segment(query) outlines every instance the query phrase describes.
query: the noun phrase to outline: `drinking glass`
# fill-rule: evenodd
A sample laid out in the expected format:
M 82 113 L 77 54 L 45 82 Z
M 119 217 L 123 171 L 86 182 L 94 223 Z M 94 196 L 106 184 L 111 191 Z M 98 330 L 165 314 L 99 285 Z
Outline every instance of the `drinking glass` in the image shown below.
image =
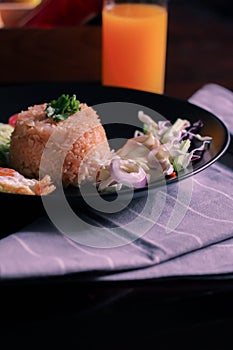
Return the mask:
M 162 94 L 164 91 L 167 41 L 168 12 L 167 0 L 105 0 L 103 5 L 102 16 L 102 81 L 103 85 L 129 88 Z

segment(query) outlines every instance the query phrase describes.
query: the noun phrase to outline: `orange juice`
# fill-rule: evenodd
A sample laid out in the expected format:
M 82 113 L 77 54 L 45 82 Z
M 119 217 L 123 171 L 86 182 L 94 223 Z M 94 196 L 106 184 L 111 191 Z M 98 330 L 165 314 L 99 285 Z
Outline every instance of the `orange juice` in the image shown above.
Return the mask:
M 167 8 L 158 5 L 144 4 L 133 4 L 125 3 L 104 7 L 102 15 L 103 23 L 103 30 L 102 43 L 103 47 L 102 64 L 102 81 L 104 85 L 130 88 L 158 93 L 164 93 L 164 84 L 167 37 Z

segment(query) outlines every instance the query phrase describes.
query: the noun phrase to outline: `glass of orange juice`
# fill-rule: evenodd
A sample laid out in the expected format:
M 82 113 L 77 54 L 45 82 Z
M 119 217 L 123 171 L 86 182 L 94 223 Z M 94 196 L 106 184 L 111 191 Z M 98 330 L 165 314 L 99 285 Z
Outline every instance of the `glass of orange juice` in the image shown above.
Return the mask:
M 163 94 L 164 92 L 166 57 L 168 14 L 166 0 L 105 0 L 102 12 L 102 81 L 103 85 L 129 88 Z

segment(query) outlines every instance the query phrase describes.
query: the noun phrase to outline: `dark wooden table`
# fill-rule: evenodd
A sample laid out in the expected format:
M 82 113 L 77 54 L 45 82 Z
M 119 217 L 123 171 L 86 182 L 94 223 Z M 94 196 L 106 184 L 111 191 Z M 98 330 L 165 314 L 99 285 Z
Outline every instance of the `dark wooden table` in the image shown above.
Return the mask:
M 187 1 L 179 0 L 171 0 L 169 7 L 169 25 L 168 38 L 167 61 L 166 84 L 166 94 L 181 98 L 187 98 L 191 95 L 203 85 L 207 83 L 217 83 L 233 91 L 233 16 L 230 10 L 230 1 L 205 1 L 191 0 Z
M 233 62 L 232 58 L 233 26 L 232 18 L 227 12 L 222 12 L 207 0 L 203 1 L 193 0 L 186 1 L 182 0 L 170 0 L 168 5 L 169 13 L 166 78 L 165 93 L 171 96 L 182 98 L 187 98 L 204 84 L 212 82 L 220 84 L 232 90 L 233 86 Z M 95 21 L 84 26 L 69 28 L 42 29 L 36 28 L 12 28 L 0 30 L 0 46 L 1 50 L 0 61 L 0 84 L 5 84 L 41 81 L 101 81 L 101 17 Z M 229 0 L 223 0 L 222 7 L 224 3 Z

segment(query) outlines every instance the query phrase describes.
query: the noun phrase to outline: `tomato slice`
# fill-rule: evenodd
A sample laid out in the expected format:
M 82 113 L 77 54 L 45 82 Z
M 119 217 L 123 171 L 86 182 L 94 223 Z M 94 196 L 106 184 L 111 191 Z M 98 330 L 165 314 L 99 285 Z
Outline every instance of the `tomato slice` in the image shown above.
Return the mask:
M 6 168 L 0 167 L 0 176 L 9 176 L 14 177 L 16 173 L 15 170 L 8 168 Z
M 8 124 L 9 124 L 14 127 L 15 127 L 16 122 L 18 118 L 18 113 L 13 115 L 8 119 Z

